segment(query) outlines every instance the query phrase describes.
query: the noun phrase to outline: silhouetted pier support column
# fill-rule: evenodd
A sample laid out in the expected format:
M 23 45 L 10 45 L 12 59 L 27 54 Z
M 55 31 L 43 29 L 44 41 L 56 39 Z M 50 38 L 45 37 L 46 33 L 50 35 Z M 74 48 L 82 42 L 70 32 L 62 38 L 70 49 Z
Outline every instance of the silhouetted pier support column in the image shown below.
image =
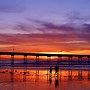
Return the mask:
M 71 56 L 67 57 L 69 58 L 69 65 L 72 64 L 72 57 Z
M 47 56 L 47 61 L 50 66 L 51 66 L 51 56 Z
M 36 63 L 39 63 L 39 56 L 36 56 Z
M 36 56 L 36 63 L 39 64 L 39 56 Z
M 79 56 L 78 59 L 78 64 L 82 64 L 82 56 Z
M 14 55 L 11 55 L 11 65 L 14 66 Z
M 88 57 L 88 64 L 90 64 L 90 57 Z
M 24 55 L 24 63 L 26 66 L 27 62 L 27 55 Z
M 0 68 L 2 64 L 1 59 L 1 54 L 0 57 Z
M 51 67 L 51 56 L 47 56 L 47 65 Z M 48 80 L 49 71 L 47 67 L 47 78 Z
M 58 65 L 61 64 L 62 64 L 62 56 L 58 56 Z

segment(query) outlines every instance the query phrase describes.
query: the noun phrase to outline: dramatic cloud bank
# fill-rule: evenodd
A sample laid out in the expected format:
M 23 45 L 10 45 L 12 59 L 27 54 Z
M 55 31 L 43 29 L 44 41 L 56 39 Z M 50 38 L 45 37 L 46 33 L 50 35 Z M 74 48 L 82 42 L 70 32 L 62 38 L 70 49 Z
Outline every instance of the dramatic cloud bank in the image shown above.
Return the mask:
M 87 0 L 76 0 L 72 2 L 72 0 L 55 0 L 44 0 L 46 1 L 38 0 L 1 0 L 0 3 L 0 51 L 12 51 L 13 46 L 15 49 L 15 51 L 19 51 L 36 52 L 59 52 L 62 50 L 66 52 L 75 53 L 84 53 L 89 54 L 90 52 L 90 14 L 89 10 L 90 6 L 90 2 Z

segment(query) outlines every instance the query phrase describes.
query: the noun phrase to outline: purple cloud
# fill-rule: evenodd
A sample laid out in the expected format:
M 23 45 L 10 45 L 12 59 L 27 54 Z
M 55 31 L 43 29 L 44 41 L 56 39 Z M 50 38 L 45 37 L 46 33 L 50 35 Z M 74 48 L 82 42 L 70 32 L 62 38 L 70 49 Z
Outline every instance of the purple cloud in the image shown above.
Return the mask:
M 50 34 L 12 34 L 14 35 L 7 34 L 9 35 L 4 34 L 0 34 L 0 39 L 1 37 L 0 41 L 0 45 L 4 45 L 9 46 L 7 45 L 11 46 L 9 48 L 13 46 L 14 45 L 20 47 L 27 46 L 24 48 L 29 48 L 27 49 L 32 48 L 34 51 L 36 47 L 37 48 L 38 48 L 40 47 L 49 49 L 49 46 L 53 51 L 54 47 L 56 50 L 62 49 L 61 48 L 66 51 L 74 50 L 79 49 L 88 49 L 89 51 L 90 47 L 88 46 L 90 43 L 90 42 L 88 42 L 78 38 L 79 37 L 73 38 L 72 37 L 72 36 L 65 34 L 60 34 L 62 35 L 58 34 L 52 34 L 54 35 Z
M 75 39 L 79 40 L 77 39 L 84 41 L 82 40 L 87 41 L 89 42 L 90 34 L 90 25 L 88 24 L 81 24 L 78 26 L 74 24 L 64 24 L 60 25 L 62 24 L 58 25 L 54 24 L 55 23 L 46 22 L 38 20 L 34 20 L 32 21 L 34 25 L 35 24 L 38 26 L 35 27 L 30 24 L 28 24 L 20 23 L 18 24 L 14 27 L 18 30 L 23 31 L 29 34 L 41 34 L 45 35 L 43 34 L 48 35 L 60 35 L 60 36 L 64 35 L 63 38 L 59 37 L 63 40 L 64 36 L 66 39 L 68 35 L 68 38 Z

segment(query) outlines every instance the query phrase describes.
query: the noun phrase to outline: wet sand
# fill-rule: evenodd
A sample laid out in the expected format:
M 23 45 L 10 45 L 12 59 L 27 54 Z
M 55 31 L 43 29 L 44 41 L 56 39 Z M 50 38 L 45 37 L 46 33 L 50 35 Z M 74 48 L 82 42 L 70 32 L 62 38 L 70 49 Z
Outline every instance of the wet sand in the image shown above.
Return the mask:
M 1 68 L 0 71 L 0 90 L 71 90 L 69 89 L 74 90 L 89 90 L 90 88 L 90 71 L 88 70 L 59 70 L 58 74 L 55 75 L 55 71 L 53 68 L 52 74 L 49 73 L 49 69 L 42 69 L 38 68 L 34 69 L 32 67 L 32 69 L 24 67 L 22 68 Z

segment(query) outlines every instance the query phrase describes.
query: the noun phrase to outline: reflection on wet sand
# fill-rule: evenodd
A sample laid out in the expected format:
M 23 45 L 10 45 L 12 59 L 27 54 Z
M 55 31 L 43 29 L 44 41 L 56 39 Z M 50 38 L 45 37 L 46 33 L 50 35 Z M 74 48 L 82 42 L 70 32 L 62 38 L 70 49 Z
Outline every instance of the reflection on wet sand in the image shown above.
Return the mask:
M 47 69 L 48 70 L 44 69 L 37 69 L 39 68 L 33 69 L 28 69 L 26 68 L 22 69 L 18 69 L 12 68 L 10 69 L 1 69 L 0 72 L 0 83 L 5 83 L 9 82 L 7 81 L 12 82 L 12 86 L 13 88 L 13 84 L 16 82 L 29 82 L 27 81 L 32 82 L 34 82 L 43 84 L 44 83 L 48 83 L 50 85 L 55 87 L 56 88 L 60 88 L 60 83 L 64 81 L 68 82 L 69 81 L 73 81 L 71 82 L 76 81 L 82 81 L 82 82 L 86 81 L 90 81 L 90 71 L 88 70 L 59 70 L 58 74 L 56 75 L 55 76 L 55 72 L 53 69 L 52 74 L 48 72 L 50 71 Z M 12 90 L 14 89 L 9 89 Z
M 17 70 L 13 68 L 9 69 L 1 69 L 0 72 L 0 77 L 4 76 L 2 75 L 7 75 L 8 78 L 10 75 L 10 78 L 11 76 L 10 81 L 15 81 L 14 76 L 16 78 L 18 74 L 19 77 L 19 73 L 21 77 L 22 75 L 23 79 L 22 77 L 23 81 L 28 80 L 27 77 L 29 77 L 29 78 L 33 76 L 35 76 L 35 79 L 38 80 L 40 80 L 37 78 L 44 76 L 45 76 L 51 80 L 53 78 L 57 79 L 57 77 L 60 81 L 65 79 L 65 81 L 67 77 L 67 80 L 71 80 L 75 79 L 75 78 L 79 80 L 83 80 L 87 78 L 89 81 L 90 79 L 90 71 L 88 70 L 89 71 L 85 70 L 59 70 L 59 72 L 56 76 L 54 72 L 54 70 L 52 74 L 49 74 L 49 70 L 43 70 L 39 69 L 41 70 L 37 69 L 24 69 L 26 68 L 22 69 L 17 69 Z M 3 79 L 2 77 L 1 80 Z

